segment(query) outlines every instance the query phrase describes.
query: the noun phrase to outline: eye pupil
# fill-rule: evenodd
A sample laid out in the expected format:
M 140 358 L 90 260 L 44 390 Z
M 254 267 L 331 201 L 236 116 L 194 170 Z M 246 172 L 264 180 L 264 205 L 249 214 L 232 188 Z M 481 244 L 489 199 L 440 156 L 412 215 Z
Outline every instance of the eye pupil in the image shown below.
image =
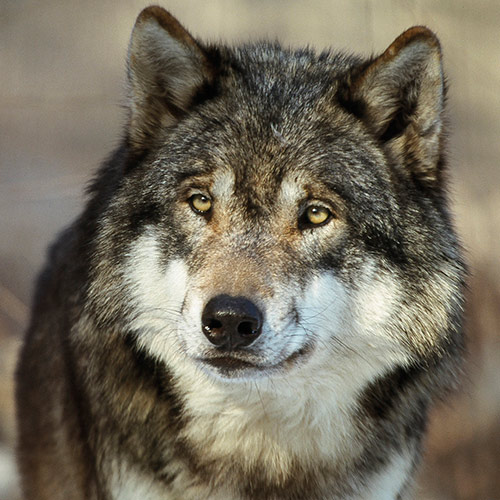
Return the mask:
M 212 202 L 210 198 L 204 195 L 200 194 L 195 194 L 189 198 L 189 202 L 191 207 L 196 213 L 203 214 L 209 212 L 212 206 Z

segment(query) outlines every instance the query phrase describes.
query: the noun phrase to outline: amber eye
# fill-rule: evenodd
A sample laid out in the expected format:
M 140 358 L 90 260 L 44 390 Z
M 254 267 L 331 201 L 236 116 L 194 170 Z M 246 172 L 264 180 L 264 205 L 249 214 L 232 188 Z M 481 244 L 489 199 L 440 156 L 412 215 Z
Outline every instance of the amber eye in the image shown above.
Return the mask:
M 329 220 L 332 215 L 329 209 L 325 207 L 319 206 L 309 206 L 306 210 L 304 215 L 307 222 L 312 225 L 320 225 L 325 223 Z
M 194 194 L 189 199 L 189 203 L 191 207 L 196 213 L 201 214 L 206 214 L 211 210 L 212 206 L 212 202 L 210 198 L 204 195 L 200 194 Z

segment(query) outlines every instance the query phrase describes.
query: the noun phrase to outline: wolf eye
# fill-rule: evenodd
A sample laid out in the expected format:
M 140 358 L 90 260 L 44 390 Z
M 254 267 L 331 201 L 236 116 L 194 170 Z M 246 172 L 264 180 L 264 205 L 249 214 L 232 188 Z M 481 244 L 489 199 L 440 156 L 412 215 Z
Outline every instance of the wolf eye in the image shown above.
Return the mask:
M 205 214 L 210 211 L 212 206 L 212 202 L 210 198 L 204 195 L 200 194 L 194 194 L 188 200 L 191 207 L 194 212 L 200 214 Z
M 304 215 L 305 219 L 308 224 L 318 226 L 323 224 L 330 220 L 332 214 L 328 208 L 321 206 L 309 206 L 306 210 Z

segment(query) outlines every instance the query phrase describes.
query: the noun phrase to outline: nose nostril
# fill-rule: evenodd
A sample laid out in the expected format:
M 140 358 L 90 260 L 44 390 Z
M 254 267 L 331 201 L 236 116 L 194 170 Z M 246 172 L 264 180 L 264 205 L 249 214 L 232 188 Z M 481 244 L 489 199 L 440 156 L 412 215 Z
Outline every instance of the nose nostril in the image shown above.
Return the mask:
M 256 335 L 257 331 L 257 329 L 252 321 L 244 321 L 240 323 L 239 322 L 237 329 L 238 333 L 243 336 L 249 336 Z
M 223 325 L 222 322 L 216 319 L 210 319 L 206 325 L 206 328 L 209 330 L 213 330 L 222 328 Z

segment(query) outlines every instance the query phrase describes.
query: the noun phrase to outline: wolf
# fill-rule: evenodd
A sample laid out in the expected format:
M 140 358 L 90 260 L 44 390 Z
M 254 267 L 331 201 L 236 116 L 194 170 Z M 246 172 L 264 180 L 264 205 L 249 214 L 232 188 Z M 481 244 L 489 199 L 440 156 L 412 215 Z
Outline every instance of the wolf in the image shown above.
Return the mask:
M 31 322 L 17 370 L 18 456 L 25 498 L 35 500 L 157 500 L 410 499 L 430 409 L 455 383 L 464 346 L 462 314 L 467 271 L 448 207 L 445 153 L 445 84 L 440 43 L 426 27 L 414 27 L 403 33 L 380 56 L 364 58 L 338 52 L 283 48 L 277 41 L 230 46 L 199 42 L 166 10 L 154 5 L 139 13 L 127 53 L 128 109 L 122 143 L 100 169 L 89 190 L 87 206 L 80 217 L 57 239 L 38 283 Z

